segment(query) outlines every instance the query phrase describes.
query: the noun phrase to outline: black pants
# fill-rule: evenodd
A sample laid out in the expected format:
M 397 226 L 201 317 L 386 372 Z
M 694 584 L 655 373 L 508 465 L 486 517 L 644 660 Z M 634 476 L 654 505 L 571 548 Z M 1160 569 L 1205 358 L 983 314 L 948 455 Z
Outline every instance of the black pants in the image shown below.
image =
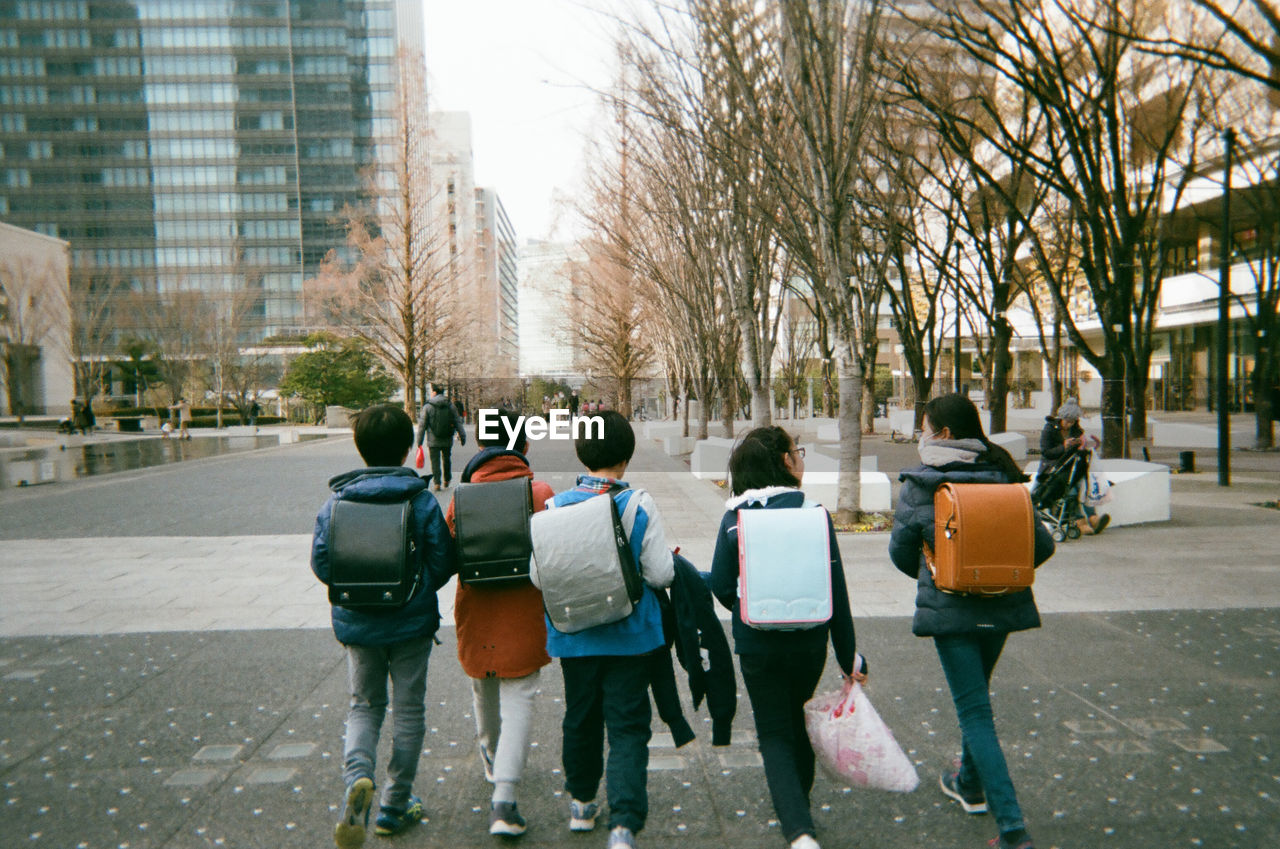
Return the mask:
M 815 835 L 815 829 L 810 809 L 810 795 L 815 773 L 815 757 L 805 728 L 804 705 L 811 697 L 820 679 L 826 658 L 825 646 L 822 652 L 739 655 L 739 661 L 744 683 L 752 706 L 759 748 L 763 760 L 766 780 L 784 837 L 789 842 L 804 834 Z
M 562 761 L 566 788 L 573 798 L 585 802 L 594 799 L 603 775 L 607 775 L 606 786 L 609 809 L 609 828 L 623 826 L 637 833 L 644 827 L 648 812 L 647 783 L 651 714 L 646 663 L 643 658 L 626 656 L 596 656 L 561 659 L 566 705 L 563 723 Z M 607 772 L 603 759 L 604 733 L 607 728 L 609 742 Z
M 451 452 L 452 444 L 442 447 L 430 447 L 429 452 L 434 486 L 446 486 L 450 484 L 452 478 L 451 469 Z

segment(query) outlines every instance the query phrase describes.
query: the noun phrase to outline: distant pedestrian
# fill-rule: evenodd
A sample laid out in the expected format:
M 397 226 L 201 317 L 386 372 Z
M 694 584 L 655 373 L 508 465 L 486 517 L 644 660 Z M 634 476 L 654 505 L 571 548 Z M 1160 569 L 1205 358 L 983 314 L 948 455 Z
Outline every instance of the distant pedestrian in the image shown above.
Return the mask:
M 91 425 L 89 419 L 90 413 L 86 404 L 82 404 L 78 399 L 73 399 L 71 403 L 72 412 L 71 419 L 71 427 L 72 433 L 78 430 L 84 435 L 88 435 L 91 429 Z
M 345 649 L 351 702 L 346 721 L 342 765 L 345 788 L 345 807 L 334 832 L 338 849 L 357 849 L 363 844 L 374 799 L 375 760 L 390 691 L 393 721 L 390 759 L 375 828 L 383 837 L 400 833 L 422 819 L 423 803 L 412 791 L 425 735 L 425 695 L 429 655 L 440 618 L 436 592 L 452 576 L 452 541 L 438 503 L 423 480 L 403 465 L 414 439 L 413 422 L 400 407 L 384 403 L 359 412 L 352 421 L 355 446 L 368 466 L 330 479 L 333 493 L 317 515 L 310 566 L 321 583 L 329 584 L 332 574 L 331 518 L 337 502 L 409 502 L 411 513 L 411 532 L 420 568 L 419 587 L 402 606 L 369 612 L 333 604 L 331 612 L 334 635 Z
M 1085 433 L 1079 422 L 1084 413 L 1074 398 L 1067 398 L 1059 408 L 1056 417 L 1048 415 L 1040 436 L 1040 448 L 1042 459 L 1042 470 L 1047 471 L 1070 454 L 1099 447 L 1100 442 L 1095 436 Z M 1079 506 L 1079 512 L 1070 514 L 1077 517 L 1076 524 L 1082 534 L 1094 535 L 1102 533 L 1110 522 L 1109 514 L 1098 515 L 1096 509 L 1091 505 L 1084 503 L 1080 483 L 1075 483 L 1067 494 L 1071 504 Z
M 451 454 L 453 439 L 456 433 L 461 445 L 466 445 L 466 432 L 462 418 L 446 396 L 443 388 L 438 384 L 431 384 L 432 397 L 422 406 L 419 417 L 416 445 L 421 446 L 425 438 L 429 448 L 432 476 L 435 492 L 450 486 L 452 477 Z
M 190 403 L 183 397 L 179 397 L 178 402 L 168 408 L 171 412 L 177 410 L 179 418 L 179 439 L 191 439 L 189 428 L 192 422 L 192 409 Z
M 580 406 L 580 399 L 577 390 L 574 390 L 570 395 L 568 404 L 571 417 L 578 417 Z
M 261 408 L 257 400 L 255 398 L 251 403 L 248 413 L 249 425 L 256 428 L 257 424 L 257 419 L 261 412 Z
M 993 813 L 1000 835 L 990 844 L 998 849 L 1034 849 L 996 732 L 989 691 L 992 674 L 1010 632 L 1040 627 L 1041 622 L 1031 588 L 995 597 L 939 591 L 925 562 L 924 547 L 934 545 L 934 493 L 944 483 L 1022 483 L 1026 478 L 1006 450 L 988 441 L 973 403 L 963 394 L 951 394 L 931 399 L 924 406 L 923 433 L 919 445 L 921 465 L 905 469 L 889 545 L 890 559 L 899 570 L 917 580 L 916 610 L 911 628 L 916 636 L 932 637 L 956 708 L 962 739 L 962 754 L 957 769 L 944 771 L 939 779 L 941 791 L 970 814 Z M 1049 531 L 1034 519 L 1036 566 L 1049 558 L 1055 549 Z

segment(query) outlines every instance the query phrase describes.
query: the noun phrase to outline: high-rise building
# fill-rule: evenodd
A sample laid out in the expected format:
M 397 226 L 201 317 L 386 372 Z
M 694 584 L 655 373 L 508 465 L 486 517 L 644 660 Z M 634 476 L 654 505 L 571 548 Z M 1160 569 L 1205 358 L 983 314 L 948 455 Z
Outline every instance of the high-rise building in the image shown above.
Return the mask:
M 519 346 L 519 372 L 522 377 L 544 377 L 567 378 L 581 376 L 585 369 L 585 354 L 572 331 L 566 312 L 572 300 L 574 286 L 571 274 L 572 266 L 586 262 L 586 252 L 578 245 L 531 240 L 520 248 L 518 261 L 520 305 Z
M 261 290 L 253 311 L 257 337 L 294 330 L 302 323 L 301 290 L 329 250 L 342 247 L 345 235 L 338 212 L 365 199 L 366 173 L 393 131 L 398 47 L 421 52 L 421 13 L 410 0 L 0 0 L 0 220 L 71 242 L 74 285 L 107 274 L 143 292 Z
M 443 111 L 430 114 L 432 180 L 435 192 L 442 195 L 447 226 L 448 254 L 457 283 L 456 306 L 466 317 L 465 350 L 459 353 L 459 360 L 447 368 L 450 377 L 489 379 L 515 378 L 518 368 L 519 315 L 517 293 L 516 234 L 495 189 L 476 186 L 469 112 Z
M 519 365 L 519 321 L 517 247 L 515 232 L 496 191 L 490 188 L 477 188 L 475 192 L 477 224 L 477 264 L 482 281 L 479 319 L 488 332 L 481 342 L 489 349 L 487 353 L 495 379 L 517 377 Z

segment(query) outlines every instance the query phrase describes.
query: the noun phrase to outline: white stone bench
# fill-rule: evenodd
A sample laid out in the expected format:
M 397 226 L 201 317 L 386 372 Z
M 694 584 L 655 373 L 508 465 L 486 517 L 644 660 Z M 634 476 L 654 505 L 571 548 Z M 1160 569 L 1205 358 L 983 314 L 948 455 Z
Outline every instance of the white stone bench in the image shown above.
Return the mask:
M 1111 501 L 1097 506 L 1098 512 L 1110 514 L 1113 526 L 1169 521 L 1171 517 L 1171 483 L 1169 467 L 1161 464 L 1118 458 L 1105 458 L 1093 460 L 1091 471 L 1102 473 L 1110 483 Z M 1034 461 L 1024 468 L 1033 480 L 1040 464 Z
M 241 425 L 233 425 L 225 428 L 227 436 L 235 437 L 242 436 L 253 436 L 257 434 L 258 430 L 257 426 Z
M 1015 461 L 1024 461 L 1027 456 L 1027 438 L 1020 433 L 1012 432 L 1004 432 L 989 435 L 989 441 L 1004 448 Z
M 671 456 L 678 456 L 691 453 L 695 448 L 697 441 L 696 437 L 682 437 L 677 435 L 675 436 L 668 436 L 662 439 L 664 452 Z
M 683 429 L 683 421 L 649 421 L 642 425 L 644 436 L 647 439 L 660 441 L 668 437 L 679 437 Z M 690 421 L 690 432 L 696 432 L 697 422 Z
M 805 472 L 802 487 L 809 498 L 822 504 L 830 510 L 836 510 L 840 461 L 816 451 L 806 451 Z M 860 483 L 861 487 L 861 508 L 866 511 L 884 512 L 891 509 L 892 501 L 891 485 L 887 474 L 877 471 L 878 461 L 876 455 L 864 455 L 861 459 Z
M 1218 431 L 1216 426 L 1187 423 L 1164 422 L 1149 418 L 1148 422 L 1151 426 L 1152 444 L 1155 447 L 1204 448 L 1218 448 Z
M 719 437 L 710 437 L 704 440 L 696 440 L 690 460 L 691 473 L 697 478 L 721 480 L 726 478 L 729 458 L 736 441 Z

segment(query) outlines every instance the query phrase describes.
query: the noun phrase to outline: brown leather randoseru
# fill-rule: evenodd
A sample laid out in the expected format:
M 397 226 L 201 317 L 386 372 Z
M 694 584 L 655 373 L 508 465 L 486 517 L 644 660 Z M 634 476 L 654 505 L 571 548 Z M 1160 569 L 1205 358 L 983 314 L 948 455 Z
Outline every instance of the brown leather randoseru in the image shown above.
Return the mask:
M 953 592 L 984 595 L 1001 595 L 1031 587 L 1034 577 L 1034 513 L 1028 490 L 1020 484 L 964 484 L 944 483 L 935 492 L 935 551 L 925 548 L 926 560 L 938 589 Z

